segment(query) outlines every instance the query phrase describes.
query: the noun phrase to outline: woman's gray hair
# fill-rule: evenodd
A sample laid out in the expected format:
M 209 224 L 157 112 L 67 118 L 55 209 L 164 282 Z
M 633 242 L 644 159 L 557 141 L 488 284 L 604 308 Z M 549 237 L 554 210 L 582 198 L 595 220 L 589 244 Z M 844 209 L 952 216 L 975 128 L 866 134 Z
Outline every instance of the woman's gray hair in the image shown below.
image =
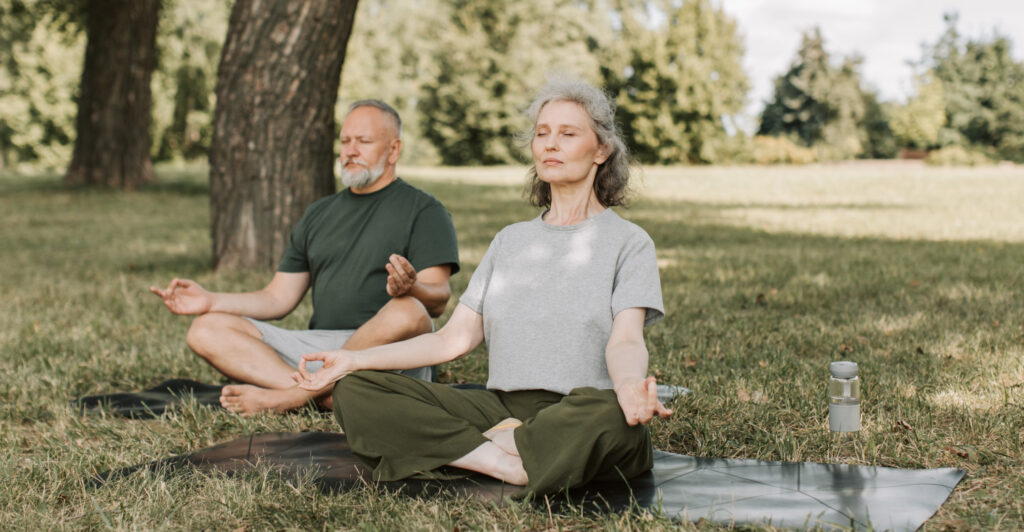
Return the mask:
M 598 167 L 593 187 L 599 202 L 606 207 L 625 205 L 629 191 L 630 169 L 630 158 L 628 150 L 619 133 L 614 121 L 615 107 L 614 100 L 601 90 L 583 81 L 552 81 L 541 88 L 526 112 L 534 129 L 540 113 L 546 104 L 555 101 L 566 101 L 576 103 L 586 112 L 599 143 L 608 151 L 608 158 Z M 540 180 L 535 165 L 529 169 L 526 193 L 531 204 L 540 207 L 549 207 L 551 203 L 551 190 L 549 184 Z M 523 134 L 523 141 L 532 140 L 534 133 L 533 129 Z

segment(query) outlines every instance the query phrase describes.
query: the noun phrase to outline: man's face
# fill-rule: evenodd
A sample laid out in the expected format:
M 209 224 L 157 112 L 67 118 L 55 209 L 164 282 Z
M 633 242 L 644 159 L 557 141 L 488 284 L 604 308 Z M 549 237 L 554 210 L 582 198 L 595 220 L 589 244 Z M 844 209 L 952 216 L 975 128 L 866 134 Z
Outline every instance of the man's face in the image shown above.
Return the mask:
M 353 110 L 347 115 L 341 128 L 340 145 L 341 178 L 344 185 L 354 189 L 364 188 L 377 181 L 394 162 L 390 160 L 397 137 L 389 116 L 383 111 L 373 107 L 360 107 Z

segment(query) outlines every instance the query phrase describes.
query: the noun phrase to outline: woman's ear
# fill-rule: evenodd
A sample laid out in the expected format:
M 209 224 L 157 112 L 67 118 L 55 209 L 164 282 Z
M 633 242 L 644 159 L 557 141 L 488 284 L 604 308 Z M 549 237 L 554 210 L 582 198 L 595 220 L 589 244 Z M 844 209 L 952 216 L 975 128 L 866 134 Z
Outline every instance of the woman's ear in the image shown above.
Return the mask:
M 610 155 L 610 150 L 608 146 L 602 144 L 601 146 L 600 144 L 595 157 L 595 164 L 599 165 L 604 163 L 608 159 Z

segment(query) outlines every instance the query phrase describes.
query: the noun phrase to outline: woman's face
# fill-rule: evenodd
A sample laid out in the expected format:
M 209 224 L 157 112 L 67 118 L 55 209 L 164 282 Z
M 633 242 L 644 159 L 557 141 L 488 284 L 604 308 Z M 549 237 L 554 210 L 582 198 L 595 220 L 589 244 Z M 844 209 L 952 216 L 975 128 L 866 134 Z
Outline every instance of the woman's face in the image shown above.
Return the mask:
M 596 174 L 597 167 L 607 159 L 604 148 L 599 144 L 596 134 L 591 127 L 589 115 L 576 102 L 564 101 L 552 101 L 543 106 L 536 122 L 532 143 L 532 150 L 534 162 L 539 179 L 550 184 L 568 184 L 586 180 Z

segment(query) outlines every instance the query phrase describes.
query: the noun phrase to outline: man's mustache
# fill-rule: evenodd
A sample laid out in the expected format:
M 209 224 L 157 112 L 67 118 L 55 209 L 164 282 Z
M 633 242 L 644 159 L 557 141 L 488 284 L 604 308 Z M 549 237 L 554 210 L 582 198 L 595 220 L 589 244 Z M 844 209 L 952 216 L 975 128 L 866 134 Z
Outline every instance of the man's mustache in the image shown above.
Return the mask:
M 342 166 L 346 166 L 352 163 L 363 166 L 369 168 L 369 163 L 363 160 L 359 159 L 348 158 L 342 162 Z

